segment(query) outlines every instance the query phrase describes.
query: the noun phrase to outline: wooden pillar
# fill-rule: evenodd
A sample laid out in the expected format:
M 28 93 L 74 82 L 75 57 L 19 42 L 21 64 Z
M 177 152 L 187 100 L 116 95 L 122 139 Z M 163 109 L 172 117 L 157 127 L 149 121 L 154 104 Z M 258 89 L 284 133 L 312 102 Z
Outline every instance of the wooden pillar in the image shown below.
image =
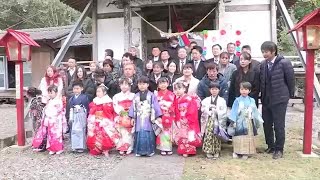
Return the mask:
M 270 10 L 271 26 L 271 41 L 272 41 L 277 44 L 277 14 L 276 7 L 276 3 L 275 1 L 277 0 L 270 0 Z
M 94 61 L 98 61 L 98 39 L 97 34 L 98 36 L 97 31 L 97 6 L 98 0 L 93 0 L 92 13 L 92 33 L 93 37 L 92 42 L 92 60 Z
M 218 3 L 218 7 L 216 11 L 215 9 L 216 15 L 216 26 L 215 26 L 218 31 L 219 29 L 224 27 L 224 23 L 226 23 L 222 20 L 224 20 L 225 12 L 225 5 L 224 1 L 219 1 Z
M 132 40 L 132 36 L 131 31 L 132 33 L 132 17 L 130 4 L 130 0 L 124 0 L 124 5 L 123 3 L 124 9 L 124 50 L 126 53 L 131 46 Z
M 148 51 L 147 36 L 147 25 L 148 27 L 147 23 L 146 23 L 143 21 L 141 21 L 141 40 L 142 56 L 141 55 L 142 59 L 147 60 L 148 56 Z

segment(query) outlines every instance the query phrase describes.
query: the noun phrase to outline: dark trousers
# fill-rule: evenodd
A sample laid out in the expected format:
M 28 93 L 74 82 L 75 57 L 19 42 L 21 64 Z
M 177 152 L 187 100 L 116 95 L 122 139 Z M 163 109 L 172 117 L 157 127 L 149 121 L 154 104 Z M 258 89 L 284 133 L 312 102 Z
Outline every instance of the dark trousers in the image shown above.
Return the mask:
M 268 148 L 272 148 L 276 150 L 277 151 L 283 151 L 285 140 L 285 119 L 287 107 L 288 102 L 284 103 L 283 103 L 272 105 L 263 105 L 262 108 L 262 117 L 264 121 L 264 131 L 266 143 L 268 146 Z

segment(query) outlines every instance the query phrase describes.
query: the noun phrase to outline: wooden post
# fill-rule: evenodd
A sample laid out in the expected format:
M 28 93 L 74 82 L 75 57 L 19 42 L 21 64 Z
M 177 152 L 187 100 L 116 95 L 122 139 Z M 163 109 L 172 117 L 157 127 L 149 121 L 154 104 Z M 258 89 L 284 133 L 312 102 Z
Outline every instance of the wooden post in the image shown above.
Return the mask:
M 145 22 L 141 20 L 141 42 L 142 54 L 141 56 L 143 60 L 147 60 L 148 58 L 148 50 L 147 37 L 148 39 L 147 34 L 147 23 L 145 23 Z
M 132 33 L 131 35 L 132 29 L 132 17 L 130 4 L 130 0 L 124 0 L 124 5 L 123 3 L 124 9 L 124 51 L 127 52 L 131 46 L 132 40 Z
M 92 33 L 93 37 L 92 44 L 92 60 L 94 61 L 98 61 L 98 39 L 97 34 L 98 36 L 97 31 L 97 2 L 98 4 L 97 0 L 93 0 L 92 11 Z
M 276 7 L 276 3 L 275 1 L 277 0 L 270 0 L 270 8 L 271 6 L 270 10 L 271 26 L 271 41 L 272 41 L 276 43 L 277 43 L 277 14 Z

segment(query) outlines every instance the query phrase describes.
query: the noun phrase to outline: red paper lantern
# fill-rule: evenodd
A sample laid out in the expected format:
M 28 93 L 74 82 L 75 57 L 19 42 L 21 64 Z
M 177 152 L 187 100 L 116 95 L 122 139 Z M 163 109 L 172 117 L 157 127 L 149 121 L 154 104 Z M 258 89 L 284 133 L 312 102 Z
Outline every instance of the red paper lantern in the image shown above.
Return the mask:
M 220 34 L 223 35 L 227 34 L 226 33 L 226 31 L 224 30 L 220 30 Z
M 236 33 L 236 35 L 241 35 L 241 31 L 239 30 L 237 30 Z

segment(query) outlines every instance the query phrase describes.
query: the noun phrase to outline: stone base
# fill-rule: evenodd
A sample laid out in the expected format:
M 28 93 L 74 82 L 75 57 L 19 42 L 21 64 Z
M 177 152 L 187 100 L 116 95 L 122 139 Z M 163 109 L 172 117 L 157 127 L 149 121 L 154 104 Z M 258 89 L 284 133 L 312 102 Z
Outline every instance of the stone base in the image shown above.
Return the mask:
M 301 151 L 297 151 L 297 153 L 301 156 L 299 157 L 306 158 L 319 158 L 319 155 L 318 155 L 313 152 L 310 153 L 312 154 L 303 154 L 303 152 Z

